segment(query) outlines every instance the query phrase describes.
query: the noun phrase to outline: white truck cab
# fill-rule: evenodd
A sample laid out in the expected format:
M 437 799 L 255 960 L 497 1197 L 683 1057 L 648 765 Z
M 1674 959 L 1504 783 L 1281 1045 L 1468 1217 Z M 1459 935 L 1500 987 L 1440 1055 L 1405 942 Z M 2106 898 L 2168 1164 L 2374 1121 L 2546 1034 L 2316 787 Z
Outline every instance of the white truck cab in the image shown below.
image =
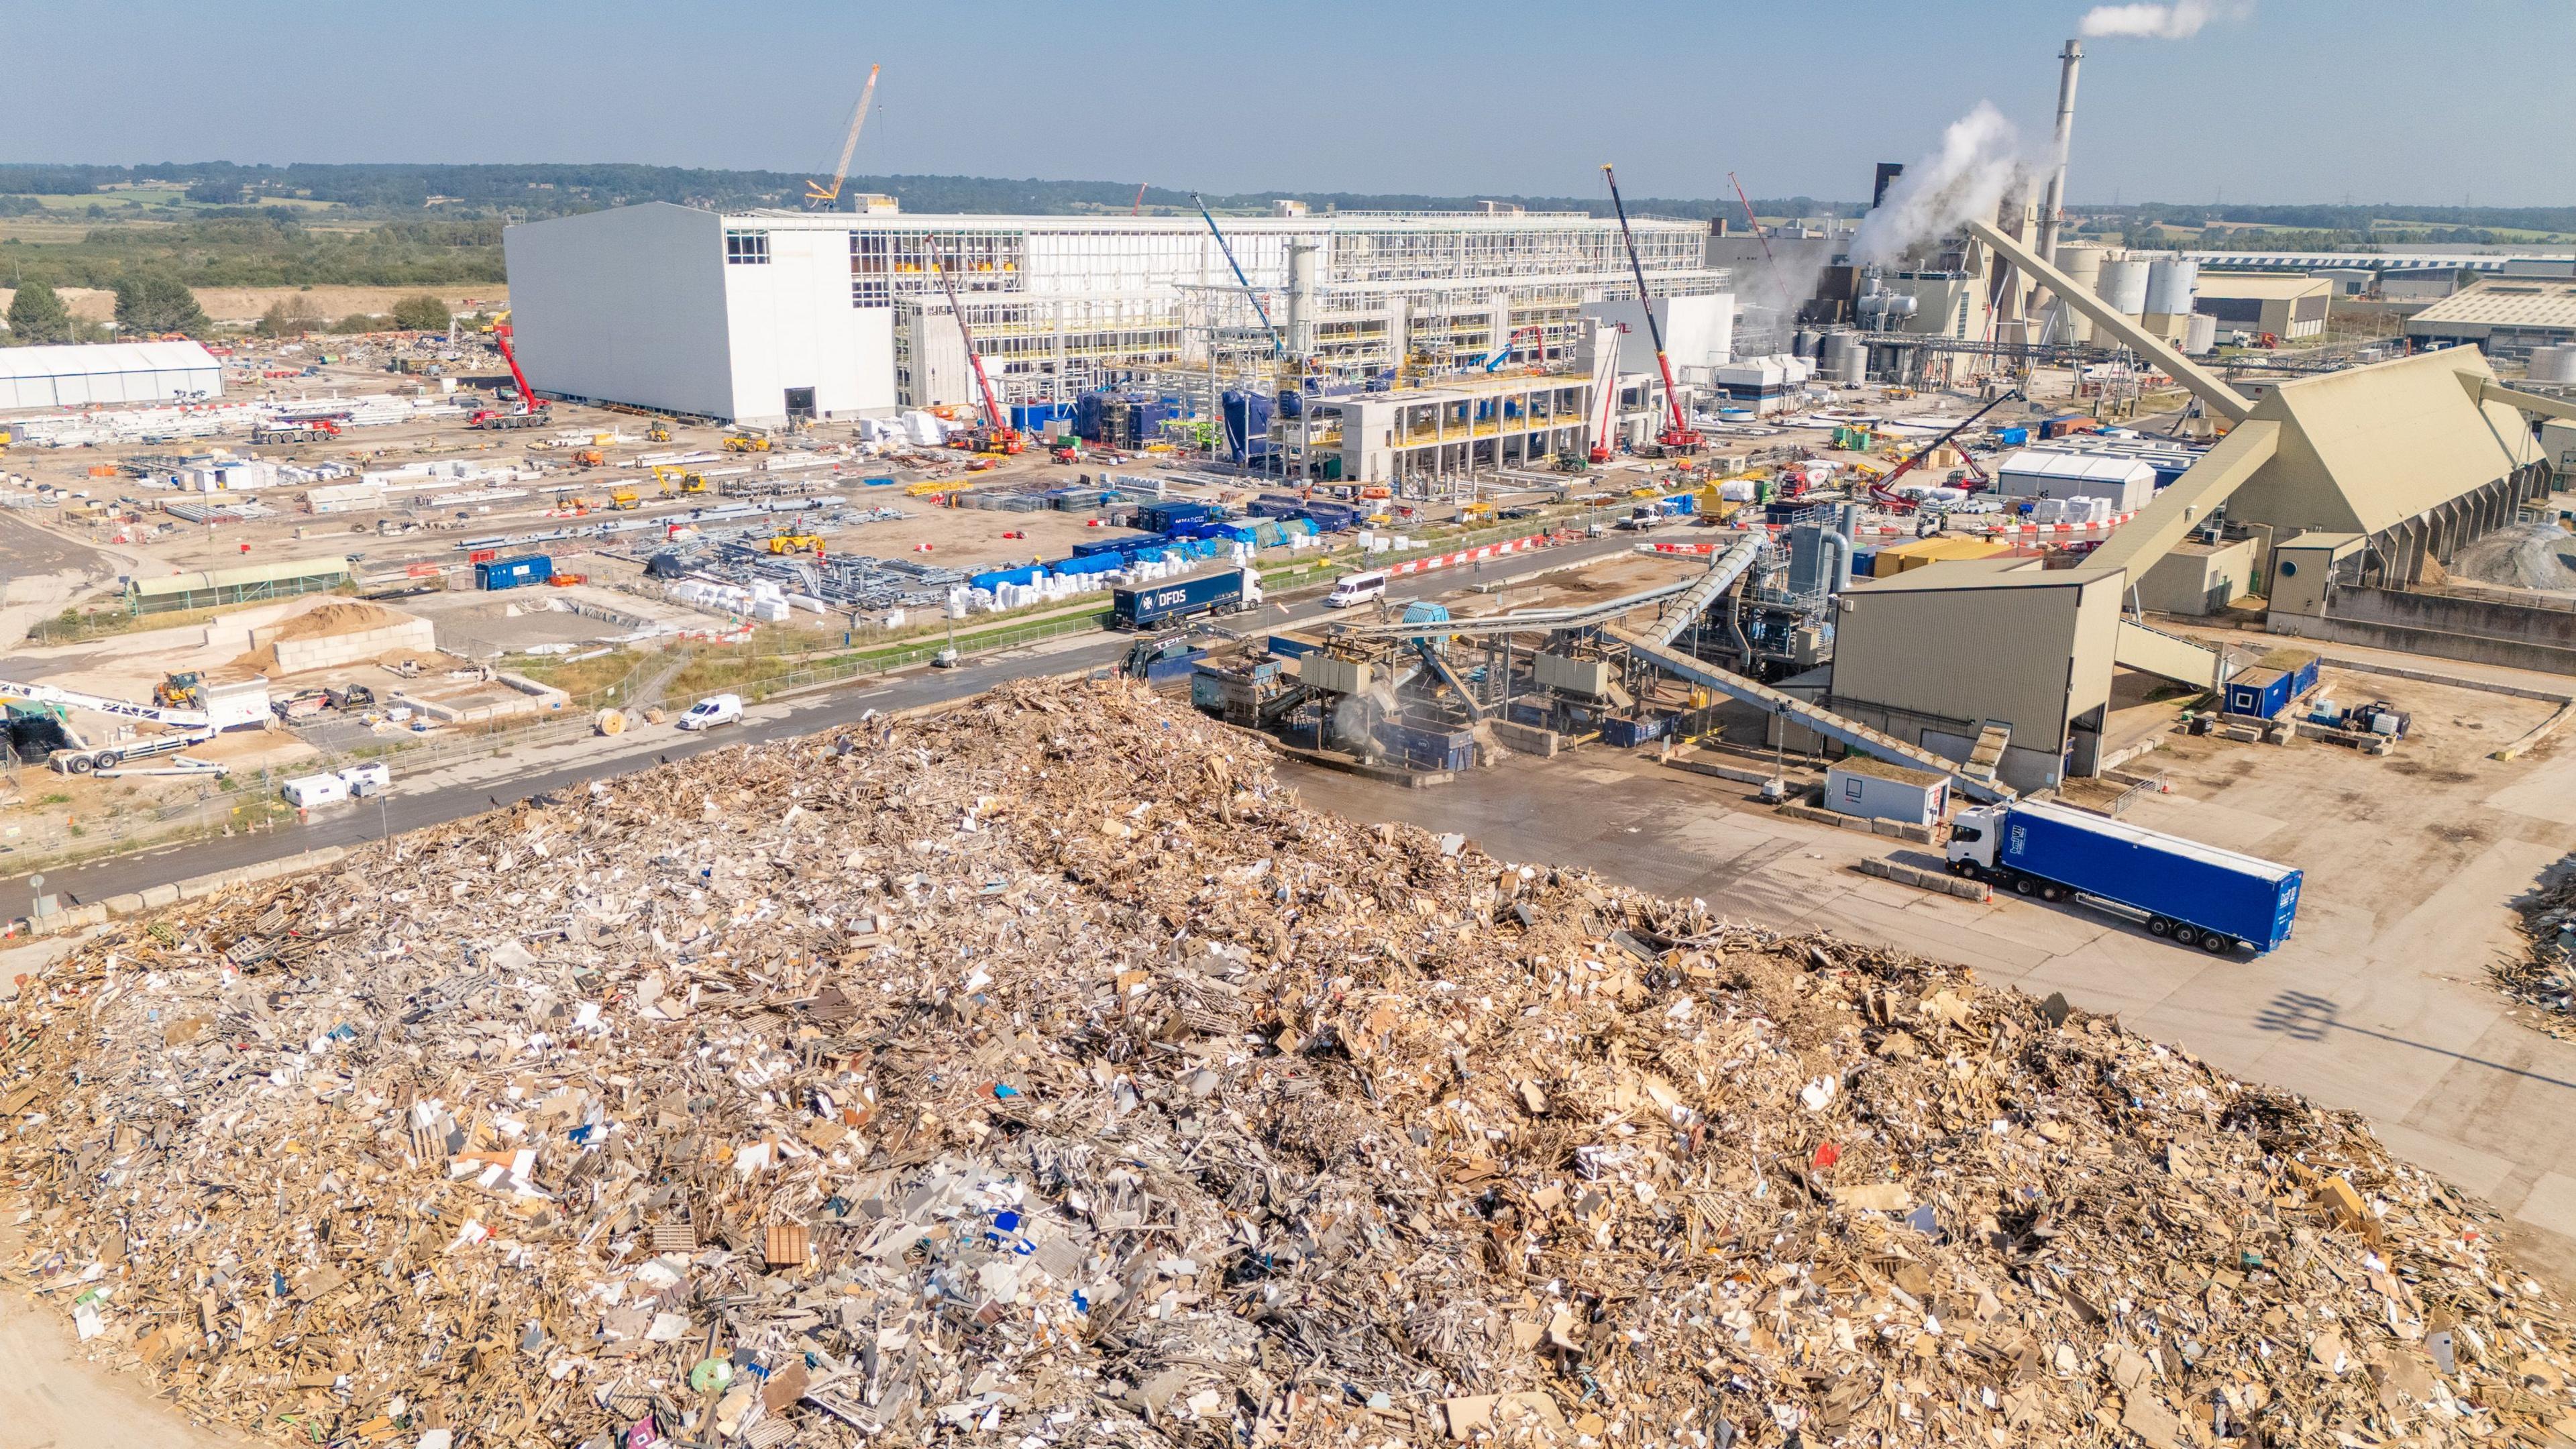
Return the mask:
M 2002 806 L 1979 806 L 1960 810 L 1953 819 L 1946 858 L 1954 870 L 1963 863 L 1991 872 L 1996 866 L 1999 837 L 2005 812 Z

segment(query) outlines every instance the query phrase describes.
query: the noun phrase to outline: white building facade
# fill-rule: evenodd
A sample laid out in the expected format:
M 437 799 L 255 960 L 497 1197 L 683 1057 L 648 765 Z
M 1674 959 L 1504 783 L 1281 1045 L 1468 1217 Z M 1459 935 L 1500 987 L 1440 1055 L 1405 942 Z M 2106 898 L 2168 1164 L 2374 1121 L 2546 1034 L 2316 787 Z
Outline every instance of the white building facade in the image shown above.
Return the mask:
M 1270 316 L 1266 325 L 1240 287 L 1217 240 L 1197 218 L 1089 216 L 1018 217 L 715 212 L 656 203 L 517 225 L 504 233 L 518 351 L 533 387 L 550 396 L 642 406 L 749 423 L 888 414 L 903 408 L 974 402 L 974 383 L 939 274 L 953 287 L 1002 404 L 1066 403 L 1094 387 L 1204 371 L 1217 386 L 1277 376 L 1273 327 L 1323 383 L 1354 383 L 1407 365 L 1426 373 L 1476 365 L 1509 340 L 1512 364 L 1572 366 L 1589 311 L 1636 297 L 1616 223 L 1577 214 L 1349 213 L 1224 219 L 1225 238 Z M 1676 304 L 1691 351 L 1674 357 L 1684 371 L 1722 364 L 1732 312 L 1725 271 L 1706 266 L 1701 223 L 1647 219 L 1633 223 L 1650 290 L 1662 297 L 1717 300 Z

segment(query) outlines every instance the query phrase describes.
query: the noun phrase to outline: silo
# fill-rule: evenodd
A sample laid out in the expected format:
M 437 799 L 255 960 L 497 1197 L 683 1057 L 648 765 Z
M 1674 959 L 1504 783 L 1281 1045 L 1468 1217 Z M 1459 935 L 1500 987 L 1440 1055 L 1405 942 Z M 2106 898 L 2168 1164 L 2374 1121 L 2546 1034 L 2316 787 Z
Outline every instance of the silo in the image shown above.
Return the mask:
M 2058 248 L 2056 263 L 2069 277 L 2089 291 L 2100 295 L 2103 267 L 2109 249 L 2098 246 L 2063 242 Z M 2078 343 L 2089 342 L 2093 333 L 2093 325 L 2090 319 L 2068 308 L 2064 325 L 2069 340 Z
M 2529 381 L 2537 383 L 2576 384 L 2576 344 L 2535 347 L 2530 356 L 2527 375 Z
M 1847 331 L 1836 331 L 1825 334 L 1822 340 L 1822 356 L 1821 371 L 1828 377 L 1838 381 L 1859 383 L 1865 380 L 1866 352 L 1857 334 Z
M 2176 258 L 2154 261 L 2148 269 L 2143 310 L 2146 314 L 2183 315 L 2193 313 L 2198 266 L 2196 261 Z
M 1801 327 L 1793 335 L 1793 356 L 1810 360 L 1816 357 L 1819 344 L 1820 334 L 1815 328 Z
M 2101 268 L 2099 293 L 2107 305 L 2127 316 L 2137 316 L 2146 311 L 2150 265 L 2143 259 L 2123 258 L 2104 261 Z

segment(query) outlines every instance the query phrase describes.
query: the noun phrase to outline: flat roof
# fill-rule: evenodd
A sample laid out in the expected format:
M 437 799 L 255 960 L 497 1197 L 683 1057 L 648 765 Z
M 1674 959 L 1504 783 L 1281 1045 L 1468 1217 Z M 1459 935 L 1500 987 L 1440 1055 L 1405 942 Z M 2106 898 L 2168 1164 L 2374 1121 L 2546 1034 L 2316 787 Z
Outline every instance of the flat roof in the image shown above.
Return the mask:
M 2011 803 L 2012 812 L 2031 812 L 2092 833 L 2134 842 L 2152 836 L 2159 849 L 2207 862 L 2247 870 L 2274 884 L 2298 872 L 2296 868 L 2234 851 L 2152 831 L 2064 804 L 2024 802 Z
M 2023 449 L 2012 454 L 1998 467 L 1997 472 L 2053 479 L 2128 482 L 2143 474 L 2152 477 L 2155 471 L 2150 463 L 2135 454 L 2062 452 L 2046 449 Z
M 1207 225 L 1197 217 L 1048 214 L 921 213 L 837 213 L 760 209 L 714 212 L 707 208 L 682 208 L 718 216 L 727 225 L 756 224 L 765 230 L 1016 231 L 1153 234 L 1181 231 L 1204 235 Z M 1497 231 L 1617 231 L 1617 219 L 1569 213 L 1317 212 L 1302 216 L 1229 216 L 1216 219 L 1227 234 L 1313 234 L 1337 231 L 1445 231 L 1465 229 Z M 1630 215 L 1634 228 L 1706 234 L 1706 222 Z
M 0 349 L 0 379 L 39 377 L 88 376 L 199 370 L 219 371 L 221 364 L 202 344 L 192 341 L 41 345 Z
M 1939 561 L 1911 569 L 1887 579 L 1854 580 L 1851 595 L 1946 591 L 1974 589 L 2071 587 L 2123 577 L 2126 571 L 2113 567 L 2088 566 L 2065 569 L 2044 569 L 2036 559 L 1997 558 L 1989 559 Z
M 1854 754 L 1833 762 L 1828 769 L 1828 773 L 1841 772 L 1919 785 L 1929 786 L 1947 779 L 1946 775 L 1901 765 L 1865 754 Z

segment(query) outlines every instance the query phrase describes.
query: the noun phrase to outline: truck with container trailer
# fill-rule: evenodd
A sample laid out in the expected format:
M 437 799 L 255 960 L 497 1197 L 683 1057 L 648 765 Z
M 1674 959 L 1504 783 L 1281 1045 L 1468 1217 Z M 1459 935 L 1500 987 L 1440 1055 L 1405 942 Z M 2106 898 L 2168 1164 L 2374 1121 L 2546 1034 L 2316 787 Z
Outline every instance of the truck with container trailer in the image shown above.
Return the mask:
M 2066 807 L 2015 801 L 1961 810 L 1954 821 L 1946 856 L 1951 872 L 2053 902 L 2077 894 L 2139 916 L 2151 934 L 2224 956 L 2245 945 L 2260 955 L 2283 944 L 2293 927 L 2303 875 L 2301 870 Z
M 1162 579 L 1112 590 L 1112 627 L 1131 630 L 1171 624 L 1206 615 L 1237 612 L 1261 605 L 1264 597 L 1256 574 L 1251 570 L 1230 564 L 1211 571 L 1187 577 Z

